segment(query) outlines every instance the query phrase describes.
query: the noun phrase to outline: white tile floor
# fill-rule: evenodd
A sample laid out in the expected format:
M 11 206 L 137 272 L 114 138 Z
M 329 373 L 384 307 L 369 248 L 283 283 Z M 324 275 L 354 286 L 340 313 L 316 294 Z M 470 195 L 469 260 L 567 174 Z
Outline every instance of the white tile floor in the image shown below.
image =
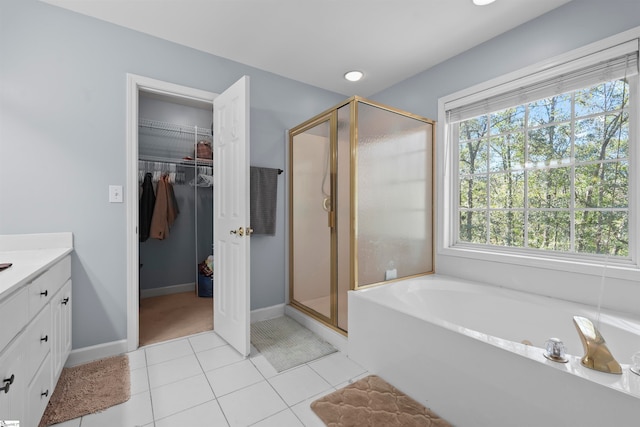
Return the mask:
M 325 426 L 309 407 L 315 399 L 330 393 L 367 374 L 364 369 L 339 352 L 280 373 L 279 374 L 253 346 L 251 356 L 245 360 L 212 331 L 163 343 L 147 346 L 129 354 L 131 377 L 131 400 L 107 410 L 56 425 L 56 427 L 182 427 L 253 426 L 262 427 Z

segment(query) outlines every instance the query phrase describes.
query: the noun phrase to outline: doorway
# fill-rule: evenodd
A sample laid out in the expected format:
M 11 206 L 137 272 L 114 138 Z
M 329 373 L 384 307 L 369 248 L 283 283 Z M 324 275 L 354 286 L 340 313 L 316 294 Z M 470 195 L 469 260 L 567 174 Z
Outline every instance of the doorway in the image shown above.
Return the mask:
M 127 101 L 127 190 L 125 194 L 127 203 L 127 286 L 128 290 L 127 313 L 127 351 L 132 351 L 138 349 L 140 333 L 139 329 L 140 289 L 140 273 L 141 267 L 139 227 L 140 210 L 139 206 L 140 170 L 139 158 L 140 148 L 139 126 L 141 117 L 140 112 L 140 96 L 173 101 L 178 103 L 194 106 L 213 108 L 213 101 L 217 94 L 131 74 L 128 74 Z
M 138 172 L 140 208 L 139 234 L 140 292 L 139 317 L 139 345 L 142 346 L 212 330 L 213 326 L 213 222 L 213 180 L 212 135 L 213 105 L 209 102 L 202 102 L 140 90 L 138 100 L 139 131 L 138 136 Z
M 140 287 L 139 274 L 140 264 L 139 241 L 139 166 L 138 162 L 139 144 L 139 101 L 141 93 L 204 105 L 212 105 L 214 114 L 214 152 L 218 148 L 219 158 L 213 160 L 214 178 L 214 188 L 221 190 L 215 195 L 213 228 L 217 237 L 216 244 L 224 255 L 230 245 L 240 249 L 233 252 L 237 257 L 215 255 L 214 299 L 214 330 L 242 354 L 247 356 L 249 345 L 249 248 L 249 238 L 241 239 L 233 232 L 239 228 L 236 222 L 248 228 L 249 218 L 249 135 L 248 131 L 249 91 L 249 79 L 246 75 L 220 95 L 213 93 L 135 75 L 127 74 L 127 182 L 125 195 L 127 204 L 127 330 L 126 351 L 135 351 L 139 345 L 139 309 Z M 232 200 L 240 203 L 230 224 L 224 223 L 229 201 L 223 196 L 229 194 L 241 195 Z M 242 158 L 231 162 L 224 147 L 233 147 L 232 153 L 242 152 Z M 223 274 L 234 280 L 221 280 L 215 278 Z M 222 233 L 216 233 L 215 229 L 221 229 Z M 229 129 L 233 134 L 227 135 Z

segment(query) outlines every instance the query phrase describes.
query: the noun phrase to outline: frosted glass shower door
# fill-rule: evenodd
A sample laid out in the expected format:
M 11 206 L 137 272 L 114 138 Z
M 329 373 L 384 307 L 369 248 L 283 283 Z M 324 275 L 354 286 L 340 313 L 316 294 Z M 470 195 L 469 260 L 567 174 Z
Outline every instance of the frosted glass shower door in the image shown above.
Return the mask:
M 424 274 L 433 271 L 433 123 L 361 102 L 358 106 L 357 177 L 357 255 L 355 261 L 357 265 L 356 288 L 394 279 Z
M 332 265 L 332 228 L 330 223 L 332 204 L 331 192 L 332 180 L 331 168 L 332 160 L 331 131 L 331 116 L 329 115 L 293 136 L 291 143 L 291 211 L 292 233 L 291 240 L 292 246 L 290 267 L 293 285 L 290 289 L 290 298 L 293 304 L 300 304 L 328 320 L 332 319 L 332 301 L 335 296 L 333 290 Z

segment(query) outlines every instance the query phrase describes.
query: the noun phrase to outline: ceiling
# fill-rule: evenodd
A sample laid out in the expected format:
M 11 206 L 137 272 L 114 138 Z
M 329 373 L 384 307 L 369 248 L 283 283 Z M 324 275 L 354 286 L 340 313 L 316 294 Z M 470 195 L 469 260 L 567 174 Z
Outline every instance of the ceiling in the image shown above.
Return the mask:
M 499 0 L 489 5 L 480 7 L 473 5 L 472 0 L 41 0 L 48 3 L 235 61 L 347 96 L 355 95 L 368 96 L 376 93 L 564 4 L 570 0 Z M 348 82 L 343 77 L 344 73 L 353 69 L 364 71 L 364 78 L 358 82 Z

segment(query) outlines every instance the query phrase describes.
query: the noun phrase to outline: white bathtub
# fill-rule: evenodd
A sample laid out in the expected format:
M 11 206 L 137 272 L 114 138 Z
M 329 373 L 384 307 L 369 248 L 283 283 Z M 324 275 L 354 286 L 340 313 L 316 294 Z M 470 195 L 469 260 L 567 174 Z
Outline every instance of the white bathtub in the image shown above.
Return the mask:
M 640 377 L 628 371 L 631 355 L 640 350 L 640 317 L 603 311 L 599 319 L 599 329 L 612 353 L 623 367 L 623 375 L 604 374 L 580 365 L 583 349 L 572 319 L 575 314 L 597 321 L 597 313 L 591 307 L 491 286 L 476 284 L 439 275 L 432 275 L 349 293 L 349 322 L 348 353 L 351 358 L 371 372 L 379 375 L 457 426 L 512 426 L 640 426 Z M 545 341 L 551 337 L 561 338 L 566 345 L 569 362 L 565 364 L 550 361 L 543 356 Z M 521 344 L 524 339 L 533 342 L 533 347 Z

